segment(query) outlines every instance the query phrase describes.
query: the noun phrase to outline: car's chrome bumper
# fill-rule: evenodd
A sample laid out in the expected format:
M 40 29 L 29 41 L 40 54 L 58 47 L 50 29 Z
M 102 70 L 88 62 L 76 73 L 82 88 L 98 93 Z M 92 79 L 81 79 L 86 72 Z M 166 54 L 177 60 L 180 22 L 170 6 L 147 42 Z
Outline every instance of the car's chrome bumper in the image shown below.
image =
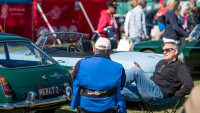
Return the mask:
M 9 110 L 19 108 L 31 108 L 36 107 L 45 106 L 49 105 L 62 103 L 67 101 L 67 96 L 65 95 L 61 95 L 63 96 L 58 96 L 54 98 L 43 99 L 41 100 L 36 100 L 32 102 L 28 101 L 21 102 L 9 103 L 0 103 L 0 109 Z

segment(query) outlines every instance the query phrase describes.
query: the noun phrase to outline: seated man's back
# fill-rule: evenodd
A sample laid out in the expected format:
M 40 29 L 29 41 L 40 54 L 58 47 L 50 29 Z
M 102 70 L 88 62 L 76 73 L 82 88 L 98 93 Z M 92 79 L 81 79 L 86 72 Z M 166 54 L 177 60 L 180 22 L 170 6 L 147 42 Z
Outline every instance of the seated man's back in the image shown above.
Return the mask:
M 125 72 L 123 67 L 121 64 L 111 61 L 111 60 L 108 53 L 111 48 L 110 46 L 110 42 L 107 38 L 103 38 L 102 40 L 101 36 L 97 41 L 95 45 L 95 56 L 86 58 L 81 60 L 76 64 L 75 69 L 74 75 L 73 92 L 73 98 L 71 104 L 71 109 L 80 108 L 81 108 L 81 111 L 98 112 L 108 112 L 112 111 L 113 113 L 113 109 L 117 106 L 119 107 L 119 113 L 125 113 L 125 106 L 120 92 L 122 89 L 125 83 Z M 107 46 L 107 42 L 108 40 L 109 44 Z M 101 49 L 105 47 L 105 49 Z M 100 42 L 103 41 L 104 43 Z

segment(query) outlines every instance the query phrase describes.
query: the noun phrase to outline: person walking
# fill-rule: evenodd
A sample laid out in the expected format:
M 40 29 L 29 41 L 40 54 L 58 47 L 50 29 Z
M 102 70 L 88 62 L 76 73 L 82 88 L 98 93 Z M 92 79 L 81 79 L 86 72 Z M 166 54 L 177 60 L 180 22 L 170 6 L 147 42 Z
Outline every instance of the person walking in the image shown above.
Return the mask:
M 185 44 L 184 46 L 185 41 L 185 37 L 188 37 L 189 42 L 193 41 L 192 40 L 192 37 L 190 36 L 189 35 L 186 31 L 184 31 L 183 27 L 178 22 L 178 18 L 176 14 L 175 13 L 175 12 L 177 9 L 180 3 L 180 0 L 168 0 L 167 4 L 167 8 L 168 10 L 165 17 L 166 29 L 163 36 L 163 41 L 166 42 L 174 42 L 179 45 L 181 45 L 182 48 L 184 48 Z
M 194 1 L 190 1 L 189 5 L 190 3 L 189 7 L 190 5 L 190 11 L 188 13 L 187 25 L 188 25 L 189 32 L 191 32 L 197 24 L 200 24 L 200 18 L 199 11 L 197 10 L 199 10 L 197 6 L 196 7 L 196 2 Z
M 104 37 L 108 38 L 117 39 L 117 40 L 119 39 L 118 32 L 118 26 L 116 21 L 113 15 L 114 14 L 115 14 L 117 6 L 116 1 L 109 1 L 106 6 L 107 8 L 106 10 L 102 10 L 101 12 L 101 16 L 100 16 L 97 28 L 98 34 L 101 36 L 99 37 Z
M 129 38 L 132 42 L 132 49 L 134 45 L 134 44 L 142 40 L 143 39 L 145 39 L 147 35 L 146 28 L 145 19 L 145 15 L 143 9 L 145 7 L 146 3 L 144 0 L 131 0 L 131 3 L 132 9 L 128 11 L 128 13 L 126 14 L 124 26 L 125 36 L 127 40 Z
M 146 9 L 145 18 L 146 22 L 146 26 L 147 36 L 150 40 L 151 38 L 151 29 L 152 29 L 154 25 L 153 20 L 154 22 L 154 13 L 151 6 L 148 6 Z
M 75 109 L 76 108 L 78 109 L 78 113 L 92 113 L 96 112 L 101 113 L 126 113 L 125 103 L 124 102 L 122 96 L 120 92 L 123 88 L 125 84 L 126 77 L 124 69 L 122 65 L 111 60 L 109 56 L 111 52 L 111 47 L 110 40 L 104 37 L 99 37 L 95 44 L 94 53 L 96 54 L 92 57 L 90 57 L 82 59 L 76 64 L 74 72 L 73 93 L 73 97 L 71 103 L 71 109 Z
M 155 33 L 152 34 L 154 34 L 152 40 L 158 40 L 162 38 L 165 30 L 162 26 L 160 28 L 160 23 L 158 22 L 162 22 L 165 21 L 165 16 L 167 12 L 167 9 L 166 4 L 164 0 L 160 0 L 158 4 L 159 6 L 159 8 L 155 16 L 156 25 L 154 27 Z

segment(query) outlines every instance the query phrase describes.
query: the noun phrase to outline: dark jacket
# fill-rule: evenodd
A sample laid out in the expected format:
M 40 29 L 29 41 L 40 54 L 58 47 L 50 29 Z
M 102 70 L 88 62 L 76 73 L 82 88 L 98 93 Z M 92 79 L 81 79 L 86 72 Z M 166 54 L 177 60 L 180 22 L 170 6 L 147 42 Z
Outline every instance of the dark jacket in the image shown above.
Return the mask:
M 125 83 L 125 73 L 124 69 L 122 65 L 113 61 L 108 58 L 110 57 L 98 56 L 93 56 L 95 57 L 90 57 L 82 59 L 77 63 L 75 67 L 73 87 L 73 97 L 71 103 L 71 109 L 74 109 L 80 107 L 88 111 L 99 112 L 106 111 L 106 110 L 114 108 L 116 105 L 120 106 L 119 111 L 119 113 L 126 113 L 125 111 L 125 107 L 122 96 L 120 92 L 122 89 Z M 85 89 L 96 91 L 101 91 L 103 92 L 111 89 L 116 88 L 116 94 L 112 95 L 113 96 L 95 97 L 96 98 L 92 97 L 85 96 L 80 94 L 80 90 L 84 88 Z
M 188 37 L 188 35 L 186 31 L 184 31 L 184 30 L 180 24 L 178 23 L 178 19 L 176 15 L 173 10 L 168 10 L 166 15 L 165 17 L 166 29 L 163 36 L 164 37 L 168 39 L 180 40 L 178 39 L 181 37 Z
M 194 12 L 196 11 L 191 11 L 188 15 L 188 21 L 187 22 L 190 33 L 198 23 L 199 25 L 200 23 L 200 15 L 198 15 Z
M 184 95 L 189 94 L 191 90 L 194 85 L 192 79 L 191 75 L 190 77 L 190 72 L 186 65 L 178 60 L 170 63 L 171 64 L 165 64 L 167 63 L 163 60 L 161 60 L 156 66 L 156 68 L 154 74 L 151 78 L 151 80 L 155 82 L 160 88 L 162 92 L 164 97 L 170 97 L 174 96 L 176 97 L 180 97 Z

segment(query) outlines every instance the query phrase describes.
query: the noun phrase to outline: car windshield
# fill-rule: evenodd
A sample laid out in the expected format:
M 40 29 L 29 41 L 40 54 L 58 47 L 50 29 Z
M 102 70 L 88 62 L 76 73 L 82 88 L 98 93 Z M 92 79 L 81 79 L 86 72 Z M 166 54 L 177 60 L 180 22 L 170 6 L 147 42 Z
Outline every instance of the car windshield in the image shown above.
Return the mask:
M 62 47 L 60 46 L 64 47 L 68 46 L 68 44 L 76 43 L 77 42 L 82 40 L 83 38 L 84 40 L 90 37 L 89 36 L 88 34 L 84 34 L 75 32 L 54 32 L 56 33 L 51 33 L 43 35 L 40 36 L 37 41 L 36 44 L 37 45 L 42 48 L 47 47 Z
M 54 64 L 54 60 L 53 60 L 42 52 L 41 50 L 32 43 L 31 42 L 19 41 L 7 41 L 5 42 L 0 42 L 0 63 L 1 67 L 13 68 L 38 66 L 50 65 Z

